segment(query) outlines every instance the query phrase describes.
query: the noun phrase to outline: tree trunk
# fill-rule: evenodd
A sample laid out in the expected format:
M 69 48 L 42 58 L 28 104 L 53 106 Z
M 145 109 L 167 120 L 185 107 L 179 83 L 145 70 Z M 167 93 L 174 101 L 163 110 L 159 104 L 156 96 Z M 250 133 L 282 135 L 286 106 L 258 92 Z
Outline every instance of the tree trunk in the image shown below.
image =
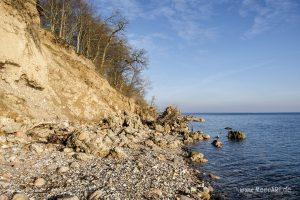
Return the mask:
M 111 35 L 103 51 L 101 63 L 100 68 L 100 70 L 103 70 L 106 57 L 106 54 L 109 46 L 112 39 L 113 35 Z
M 65 4 L 63 0 L 62 5 L 62 9 L 61 13 L 62 11 L 61 18 L 60 29 L 59 33 L 59 37 L 62 38 L 64 37 L 64 30 L 65 26 L 64 28 L 65 18 Z
M 79 43 L 81 43 L 82 29 L 82 24 L 80 21 L 80 26 L 79 31 L 77 35 L 77 44 L 76 53 L 80 54 L 78 53 L 80 53 L 81 44 Z

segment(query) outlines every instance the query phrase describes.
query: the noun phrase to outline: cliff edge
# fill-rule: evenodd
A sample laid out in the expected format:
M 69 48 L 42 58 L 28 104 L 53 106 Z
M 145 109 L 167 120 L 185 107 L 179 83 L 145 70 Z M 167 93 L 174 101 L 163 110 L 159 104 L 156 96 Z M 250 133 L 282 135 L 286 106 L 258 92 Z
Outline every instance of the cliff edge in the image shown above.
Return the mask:
M 72 47 L 66 45 L 61 43 L 50 33 L 40 28 L 40 21 L 35 1 L 28 1 L 22 5 L 10 0 L 1 0 L 0 5 L 0 104 L 0 130 L 7 132 L 14 132 L 18 130 L 26 129 L 35 124 L 60 120 L 77 121 L 86 122 L 99 121 L 101 118 L 117 114 L 125 111 L 129 113 L 135 112 L 137 108 L 134 101 L 122 95 L 109 85 L 107 81 L 96 73 L 95 67 L 91 61 L 83 57 L 76 54 Z

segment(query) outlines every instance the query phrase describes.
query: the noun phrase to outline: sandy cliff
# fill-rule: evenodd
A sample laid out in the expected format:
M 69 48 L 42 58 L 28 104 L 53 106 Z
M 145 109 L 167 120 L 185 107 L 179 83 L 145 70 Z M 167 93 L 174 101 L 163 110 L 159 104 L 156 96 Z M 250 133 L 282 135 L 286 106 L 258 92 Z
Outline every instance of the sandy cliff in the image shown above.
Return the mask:
M 65 119 L 71 121 L 96 121 L 105 116 L 116 114 L 123 111 L 134 112 L 136 107 L 133 101 L 123 96 L 110 86 L 106 80 L 102 78 L 95 72 L 93 63 L 82 56 L 78 56 L 71 47 L 67 47 L 58 43 L 50 33 L 40 28 L 38 12 L 35 5 L 35 1 L 29 1 L 25 3 L 23 8 L 16 8 L 16 4 L 11 0 L 2 0 L 0 3 L 0 94 L 0 130 L 8 132 L 25 129 L 37 123 Z

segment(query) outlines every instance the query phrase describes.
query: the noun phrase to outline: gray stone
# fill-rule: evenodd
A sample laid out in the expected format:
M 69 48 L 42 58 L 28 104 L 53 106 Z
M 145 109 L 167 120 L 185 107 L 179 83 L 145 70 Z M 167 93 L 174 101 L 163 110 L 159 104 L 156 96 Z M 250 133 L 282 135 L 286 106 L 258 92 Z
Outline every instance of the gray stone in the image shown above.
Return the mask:
M 88 199 L 91 200 L 99 200 L 103 195 L 103 191 L 101 190 L 97 190 L 91 194 Z
M 57 171 L 60 173 L 64 173 L 68 171 L 69 171 L 69 167 L 65 166 L 61 166 L 63 167 L 59 167 Z
M 38 143 L 33 143 L 32 145 L 31 143 L 30 149 L 35 152 L 39 154 L 43 152 L 45 147 L 45 145 Z
M 75 161 L 76 162 L 72 162 L 70 165 L 71 168 L 79 168 L 80 166 L 80 164 L 79 163 Z
M 76 155 L 75 153 L 75 158 L 82 161 L 87 161 L 93 158 L 92 157 L 92 156 L 85 153 L 77 153 Z
M 39 187 L 41 187 L 45 185 L 46 184 L 46 180 L 42 178 L 37 178 L 34 182 L 34 186 Z
M 65 196 L 67 197 L 62 197 L 56 199 L 58 200 L 78 200 L 80 199 L 76 196 Z
M 5 133 L 13 133 L 19 131 L 21 128 L 21 124 L 15 122 L 13 119 L 1 116 L 0 117 L 0 134 L 1 132 L 1 131 Z
M 15 194 L 12 199 L 13 200 L 29 200 L 28 196 L 26 194 L 22 193 L 17 193 L 19 194 Z

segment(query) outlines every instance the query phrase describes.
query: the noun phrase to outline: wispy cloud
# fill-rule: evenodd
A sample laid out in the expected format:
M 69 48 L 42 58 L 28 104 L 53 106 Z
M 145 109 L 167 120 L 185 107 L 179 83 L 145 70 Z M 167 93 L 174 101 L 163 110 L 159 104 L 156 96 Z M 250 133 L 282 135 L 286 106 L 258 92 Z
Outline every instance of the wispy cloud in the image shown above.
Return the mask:
M 165 5 L 152 12 L 161 17 L 165 17 L 168 21 L 173 29 L 177 34 L 177 35 L 183 39 L 191 41 L 200 40 L 212 40 L 216 37 L 217 33 L 216 32 L 216 28 L 208 25 L 204 25 L 206 20 L 210 19 L 213 14 L 213 5 L 214 7 L 213 1 L 189 0 L 190 1 L 182 0 L 172 0 L 171 3 Z
M 217 39 L 220 35 L 222 25 L 212 21 L 216 16 L 221 17 L 218 8 L 224 12 L 225 10 L 229 10 L 238 16 L 248 20 L 252 20 L 252 23 L 248 30 L 243 33 L 242 38 L 247 39 L 252 38 L 260 34 L 277 29 L 280 25 L 288 23 L 297 18 L 294 16 L 299 16 L 299 12 L 296 11 L 300 9 L 300 2 L 297 0 L 243 0 L 241 1 L 229 0 L 152 0 L 142 1 L 138 0 L 89 0 L 91 1 L 95 1 L 102 12 L 103 15 L 111 13 L 112 11 L 119 10 L 130 20 L 137 20 L 141 19 L 152 20 L 165 20 L 177 36 L 187 41 L 212 41 Z
M 297 2 L 290 0 L 244 0 L 242 3 L 241 8 L 239 12 L 242 17 L 248 17 L 253 15 L 253 23 L 250 29 L 245 32 L 244 37 L 247 38 L 251 38 L 262 33 L 275 29 L 282 24 L 289 22 L 293 18 L 294 12 L 297 7 Z
M 130 20 L 135 19 L 133 18 L 139 17 L 142 12 L 142 8 L 138 1 L 134 0 L 89 0 L 91 1 L 93 5 L 95 5 L 98 10 L 100 10 L 100 14 L 105 16 L 107 15 L 111 15 L 111 13 L 115 11 L 119 11 Z
M 213 40 L 217 35 L 215 27 L 206 24 L 206 20 L 209 20 L 214 13 L 213 11 L 213 7 L 216 1 L 196 0 L 171 0 L 167 1 L 151 0 L 147 1 L 147 3 L 143 5 L 140 1 L 136 0 L 97 0 L 99 7 L 106 8 L 100 10 L 106 10 L 106 12 L 111 12 L 115 10 L 119 10 L 130 20 L 141 18 L 152 20 L 161 18 L 166 19 L 169 24 L 171 29 L 181 38 L 187 40 Z
M 157 41 L 164 40 L 170 40 L 170 38 L 163 34 L 159 33 L 150 33 L 152 34 L 143 35 L 129 34 L 128 37 L 129 43 L 135 47 L 142 48 L 144 49 L 150 53 L 150 56 L 154 54 L 152 53 L 155 53 L 159 55 L 165 55 L 168 50 L 169 47 L 167 46 L 159 45 L 161 44 Z
M 227 77 L 231 76 L 248 71 L 260 68 L 269 67 L 272 62 L 271 59 L 270 61 L 266 61 L 249 66 L 245 67 L 241 67 L 239 68 L 226 71 L 216 73 L 216 74 L 209 76 L 201 80 L 201 84 L 206 84 L 218 81 Z

